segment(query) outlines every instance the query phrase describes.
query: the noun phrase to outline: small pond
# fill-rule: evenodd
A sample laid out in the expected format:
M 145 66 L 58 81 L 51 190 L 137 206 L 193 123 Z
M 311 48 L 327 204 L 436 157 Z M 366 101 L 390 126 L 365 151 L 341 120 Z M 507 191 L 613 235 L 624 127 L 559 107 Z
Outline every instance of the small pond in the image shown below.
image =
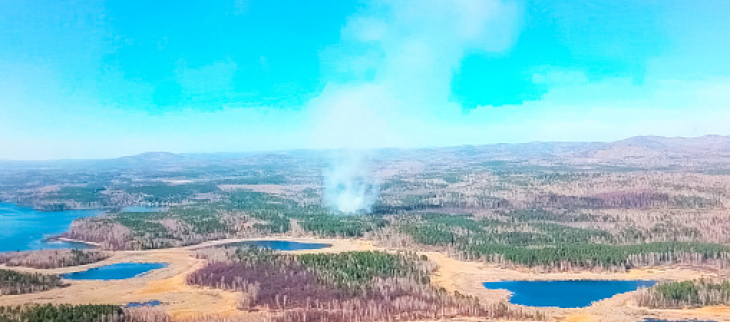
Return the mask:
M 128 308 L 148 307 L 158 306 L 162 303 L 161 302 L 156 300 L 151 300 L 153 301 L 141 302 L 131 302 L 126 305 L 124 306 Z
M 645 319 L 647 320 L 639 321 L 640 322 L 717 322 L 719 321 L 714 321 L 696 320 L 671 320 L 653 319 Z
M 128 206 L 121 209 L 122 212 L 133 212 L 137 213 L 154 212 L 161 212 L 163 209 L 159 207 L 138 206 Z
M 321 249 L 331 247 L 331 244 L 321 243 L 309 243 L 288 241 L 274 240 L 258 240 L 256 241 L 249 241 L 226 244 L 226 246 L 230 245 L 239 246 L 255 246 L 265 248 L 273 249 L 283 251 L 287 251 L 306 250 Z
M 85 271 L 66 274 L 62 275 L 63 278 L 73 280 L 116 280 L 127 279 L 141 276 L 153 270 L 163 268 L 167 266 L 167 263 L 139 263 L 125 262 L 93 268 Z
M 590 280 L 575 280 L 571 281 L 517 281 L 487 282 L 483 283 L 484 287 L 491 289 L 504 289 L 511 292 L 510 303 L 528 306 L 541 307 L 578 308 L 590 306 L 593 302 L 612 297 L 617 294 L 634 291 L 643 287 L 651 287 L 657 283 L 653 281 L 646 281 Z

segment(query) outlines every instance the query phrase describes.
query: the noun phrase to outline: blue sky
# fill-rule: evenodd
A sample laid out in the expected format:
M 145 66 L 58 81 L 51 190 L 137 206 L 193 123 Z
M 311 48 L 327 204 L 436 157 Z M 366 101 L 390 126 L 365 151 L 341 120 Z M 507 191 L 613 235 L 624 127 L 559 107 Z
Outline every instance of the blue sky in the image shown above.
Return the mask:
M 297 1 L 291 0 L 151 1 L 0 1 L 0 159 L 106 158 L 149 151 L 194 152 L 222 152 L 308 148 L 418 147 L 508 142 L 613 140 L 635 135 L 694 136 L 708 134 L 730 134 L 730 31 L 730 4 L 723 0 L 515 1 L 483 0 L 355 1 L 345 0 Z

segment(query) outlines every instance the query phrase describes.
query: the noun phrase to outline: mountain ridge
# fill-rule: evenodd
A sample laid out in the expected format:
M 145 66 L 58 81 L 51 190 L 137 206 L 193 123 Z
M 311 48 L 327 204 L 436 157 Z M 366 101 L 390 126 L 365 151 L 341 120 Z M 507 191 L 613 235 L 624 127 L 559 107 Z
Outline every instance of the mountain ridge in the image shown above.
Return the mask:
M 522 143 L 503 143 L 423 148 L 382 148 L 373 150 L 386 154 L 394 151 L 416 153 L 446 153 L 458 155 L 469 154 L 483 155 L 490 158 L 524 159 L 542 158 L 572 159 L 578 163 L 623 160 L 628 161 L 645 158 L 661 159 L 702 158 L 727 158 L 730 162 L 730 136 L 714 135 L 705 135 L 696 137 L 636 136 L 610 142 L 583 142 L 537 141 Z M 14 160 L 0 159 L 0 164 L 18 165 L 27 164 L 42 165 L 84 163 L 103 163 L 108 165 L 127 166 L 150 164 L 171 164 L 183 162 L 189 162 L 234 159 L 256 156 L 313 153 L 332 150 L 301 150 L 292 150 L 249 152 L 191 153 L 176 153 L 164 151 L 154 151 L 107 159 L 70 159 L 48 160 Z

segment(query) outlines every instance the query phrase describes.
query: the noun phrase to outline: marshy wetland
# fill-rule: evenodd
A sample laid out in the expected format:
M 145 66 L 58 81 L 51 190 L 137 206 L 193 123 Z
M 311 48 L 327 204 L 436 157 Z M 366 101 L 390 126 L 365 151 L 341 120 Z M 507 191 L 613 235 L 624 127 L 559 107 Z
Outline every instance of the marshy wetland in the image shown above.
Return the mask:
M 0 255 L 0 270 L 7 282 L 0 299 L 0 307 L 30 304 L 112 305 L 123 311 L 145 310 L 175 321 L 209 321 L 213 317 L 235 321 L 309 322 L 313 316 L 319 321 L 456 320 L 545 321 L 640 321 L 648 319 L 725 321 L 730 314 L 728 283 L 730 227 L 725 205 L 730 203 L 730 179 L 717 163 L 718 173 L 699 172 L 687 164 L 665 164 L 662 169 L 640 164 L 618 166 L 599 162 L 544 157 L 548 165 L 535 166 L 515 153 L 510 161 L 488 161 L 510 153 L 494 148 L 414 151 L 408 157 L 385 153 L 375 156 L 370 171 L 379 181 L 378 196 L 368 211 L 346 214 L 327 206 L 318 157 L 307 154 L 252 156 L 245 158 L 144 163 L 129 180 L 130 168 L 100 167 L 92 178 L 84 170 L 48 171 L 39 182 L 27 183 L 24 176 L 7 171 L 0 192 L 6 212 L 20 211 L 36 222 L 59 223 L 55 228 L 31 234 L 35 243 L 54 236 L 67 248 L 33 251 L 22 229 L 5 229 L 6 251 Z M 129 303 L 155 303 L 130 308 Z M 74 249 L 77 242 L 89 248 Z

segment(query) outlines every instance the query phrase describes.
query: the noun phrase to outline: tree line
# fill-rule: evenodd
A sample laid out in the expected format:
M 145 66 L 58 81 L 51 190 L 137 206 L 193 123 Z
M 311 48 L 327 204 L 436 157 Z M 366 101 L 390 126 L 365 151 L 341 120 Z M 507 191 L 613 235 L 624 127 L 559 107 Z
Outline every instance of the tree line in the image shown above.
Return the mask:
M 658 242 L 635 244 L 622 244 L 609 232 L 601 230 L 571 227 L 563 224 L 544 222 L 521 222 L 490 219 L 479 219 L 472 216 L 425 213 L 424 214 L 399 217 L 393 225 L 402 233 L 418 244 L 440 247 L 454 252 L 467 259 L 488 261 L 506 265 L 520 265 L 556 270 L 589 269 L 622 270 L 634 267 L 677 264 L 707 264 L 723 268 L 730 267 L 730 247 L 718 244 L 695 242 Z M 548 216 L 538 212 L 526 214 L 531 218 Z
M 42 305 L 34 304 L 29 305 L 15 306 L 0 306 L 0 322 L 171 322 L 170 317 L 162 311 L 151 308 L 123 308 L 117 305 L 92 305 L 44 304 Z
M 13 295 L 37 292 L 48 290 L 54 288 L 64 286 L 59 276 L 36 273 L 24 273 L 0 269 L 0 295 Z
M 16 252 L 0 253 L 0 264 L 4 264 L 8 266 L 21 266 L 40 269 L 48 269 L 89 264 L 109 258 L 110 254 L 97 250 L 60 249 L 59 249 L 60 250 L 44 250 L 36 251 Z
M 648 289 L 640 291 L 636 296 L 637 303 L 640 305 L 655 308 L 677 308 L 698 306 L 719 305 L 726 305 L 730 304 L 730 281 L 725 280 L 721 281 L 716 281 L 704 279 L 689 281 L 671 282 L 660 284 Z
M 352 321 L 376 321 L 437 319 L 461 316 L 492 318 L 532 319 L 541 317 L 539 313 L 526 309 L 510 307 L 504 302 L 491 305 L 483 305 L 476 298 L 449 293 L 430 284 L 428 276 L 433 267 L 428 264 L 427 259 L 406 253 L 393 254 L 380 252 L 353 252 L 333 254 L 284 255 L 274 251 L 251 249 L 213 248 L 199 251 L 198 257 L 208 258 L 209 264 L 188 276 L 187 283 L 242 292 L 238 309 L 247 310 L 257 306 L 265 307 L 274 316 L 273 321 L 288 322 L 323 321 L 339 322 Z

